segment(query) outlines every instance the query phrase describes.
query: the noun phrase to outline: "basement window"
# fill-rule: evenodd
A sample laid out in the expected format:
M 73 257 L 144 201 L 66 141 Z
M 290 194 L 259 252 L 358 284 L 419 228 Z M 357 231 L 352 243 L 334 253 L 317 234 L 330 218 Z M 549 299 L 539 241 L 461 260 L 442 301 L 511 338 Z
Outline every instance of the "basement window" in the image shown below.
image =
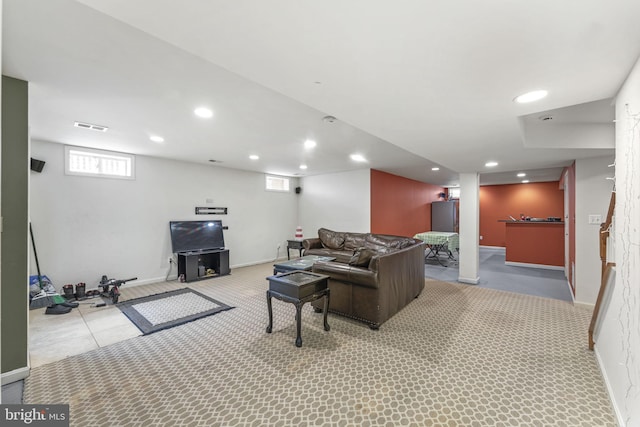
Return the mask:
M 290 188 L 289 184 L 290 184 L 289 178 L 277 176 L 270 175 L 266 175 L 266 190 L 271 191 L 285 192 L 289 192 Z
M 65 174 L 72 175 L 99 177 L 122 179 L 135 179 L 135 156 L 129 154 L 106 151 L 79 147 L 65 146 Z

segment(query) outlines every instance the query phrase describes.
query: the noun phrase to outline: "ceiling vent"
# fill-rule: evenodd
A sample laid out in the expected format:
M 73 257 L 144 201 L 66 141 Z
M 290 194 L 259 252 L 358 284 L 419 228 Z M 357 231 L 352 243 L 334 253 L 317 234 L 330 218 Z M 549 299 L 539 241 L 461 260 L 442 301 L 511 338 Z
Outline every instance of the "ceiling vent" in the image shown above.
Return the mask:
M 106 132 L 108 129 L 108 127 L 104 126 L 87 123 L 79 122 L 76 121 L 74 124 L 75 127 L 91 130 L 102 132 Z

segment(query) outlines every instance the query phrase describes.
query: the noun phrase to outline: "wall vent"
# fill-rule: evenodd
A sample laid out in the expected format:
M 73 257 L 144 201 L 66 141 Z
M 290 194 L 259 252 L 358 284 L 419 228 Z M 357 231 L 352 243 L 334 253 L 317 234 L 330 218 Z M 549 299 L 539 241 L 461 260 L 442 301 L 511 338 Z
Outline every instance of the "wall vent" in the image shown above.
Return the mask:
M 87 123 L 81 122 L 77 122 L 77 120 L 74 124 L 75 127 L 91 130 L 102 132 L 106 132 L 108 129 L 108 127 L 104 126 Z

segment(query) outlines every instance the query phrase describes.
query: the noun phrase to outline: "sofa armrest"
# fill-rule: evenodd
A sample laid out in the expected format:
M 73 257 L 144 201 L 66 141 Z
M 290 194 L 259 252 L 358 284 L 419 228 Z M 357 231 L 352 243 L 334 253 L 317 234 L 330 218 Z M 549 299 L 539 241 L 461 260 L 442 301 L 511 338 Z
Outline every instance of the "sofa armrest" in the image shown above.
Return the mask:
M 302 242 L 303 247 L 305 251 L 311 249 L 321 248 L 323 247 L 320 239 L 318 238 L 307 238 L 309 239 L 304 239 Z
M 313 264 L 312 272 L 330 276 L 330 280 L 333 280 L 350 283 L 369 288 L 378 288 L 378 278 L 377 273 L 362 267 L 357 267 L 342 263 L 336 262 L 321 262 Z
M 377 271 L 380 287 L 390 287 L 392 293 L 398 295 L 405 292 L 409 293 L 414 297 L 419 294 L 424 286 L 424 242 L 389 254 L 381 255 L 377 260 Z M 408 289 L 414 287 L 416 289 Z

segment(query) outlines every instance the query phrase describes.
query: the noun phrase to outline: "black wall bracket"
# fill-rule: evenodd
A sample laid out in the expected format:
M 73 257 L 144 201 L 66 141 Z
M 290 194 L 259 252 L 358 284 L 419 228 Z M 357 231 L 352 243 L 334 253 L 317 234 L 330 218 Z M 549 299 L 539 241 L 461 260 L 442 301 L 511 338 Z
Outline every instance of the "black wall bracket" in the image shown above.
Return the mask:
M 228 212 L 228 208 L 224 207 L 195 207 L 195 214 L 198 215 L 209 215 L 213 214 L 220 215 L 226 215 Z

